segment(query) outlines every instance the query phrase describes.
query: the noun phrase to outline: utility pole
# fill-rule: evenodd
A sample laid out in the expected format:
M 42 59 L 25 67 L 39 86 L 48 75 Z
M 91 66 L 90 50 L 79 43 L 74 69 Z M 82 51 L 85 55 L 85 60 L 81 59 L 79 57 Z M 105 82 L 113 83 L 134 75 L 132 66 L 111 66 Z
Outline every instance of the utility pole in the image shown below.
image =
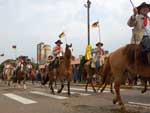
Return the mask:
M 87 8 L 87 24 L 88 38 L 88 45 L 90 45 L 90 8 L 91 4 L 90 0 L 87 0 L 87 4 L 83 5 Z

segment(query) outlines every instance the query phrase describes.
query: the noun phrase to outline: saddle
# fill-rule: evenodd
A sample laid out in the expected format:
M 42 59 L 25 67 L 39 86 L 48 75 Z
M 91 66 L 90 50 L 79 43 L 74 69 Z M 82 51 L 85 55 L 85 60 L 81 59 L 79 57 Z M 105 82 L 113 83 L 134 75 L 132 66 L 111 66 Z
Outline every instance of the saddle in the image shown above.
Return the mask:
M 62 62 L 64 58 L 62 57 L 57 57 L 52 61 L 53 62 L 49 64 L 49 68 L 52 69 L 54 69 L 58 67 L 61 62 Z

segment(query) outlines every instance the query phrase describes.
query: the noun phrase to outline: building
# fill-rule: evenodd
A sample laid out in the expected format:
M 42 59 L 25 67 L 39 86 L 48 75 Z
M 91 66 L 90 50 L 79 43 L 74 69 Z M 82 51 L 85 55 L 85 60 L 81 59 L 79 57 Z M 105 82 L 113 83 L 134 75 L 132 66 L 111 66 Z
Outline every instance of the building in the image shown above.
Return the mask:
M 51 48 L 50 45 L 46 44 L 45 45 L 42 41 L 41 43 L 37 44 L 37 62 L 38 64 L 42 64 L 46 63 L 47 59 L 51 52 Z

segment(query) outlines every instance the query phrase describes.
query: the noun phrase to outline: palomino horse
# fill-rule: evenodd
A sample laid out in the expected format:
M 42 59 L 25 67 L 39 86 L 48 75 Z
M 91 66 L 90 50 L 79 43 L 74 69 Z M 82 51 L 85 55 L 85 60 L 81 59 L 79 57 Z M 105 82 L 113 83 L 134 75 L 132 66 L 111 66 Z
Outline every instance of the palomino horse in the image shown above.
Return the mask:
M 11 64 L 7 64 L 4 68 L 3 77 L 4 77 L 4 81 L 7 81 L 8 82 L 8 86 L 10 86 L 10 83 L 13 77 L 14 73 L 14 68 Z
M 116 98 L 113 101 L 113 102 L 115 105 L 118 101 L 122 109 L 125 109 L 125 107 L 120 94 L 120 86 L 125 77 L 124 74 L 124 73 L 126 70 L 132 73 L 141 75 L 143 77 L 149 78 L 150 76 L 150 66 L 149 64 L 145 64 L 142 62 L 141 53 L 142 47 L 140 45 L 130 44 L 124 47 L 120 48 L 112 53 L 111 54 L 109 57 L 110 68 L 112 72 L 112 76 L 114 77 L 114 81 L 115 85 L 114 86 L 116 94 Z
M 22 68 L 21 66 L 17 67 L 17 68 L 15 72 L 14 82 L 18 84 L 20 86 L 22 80 L 23 82 L 23 86 L 25 90 L 26 88 L 26 82 L 25 84 L 26 80 L 26 74 L 25 63 L 24 63 Z

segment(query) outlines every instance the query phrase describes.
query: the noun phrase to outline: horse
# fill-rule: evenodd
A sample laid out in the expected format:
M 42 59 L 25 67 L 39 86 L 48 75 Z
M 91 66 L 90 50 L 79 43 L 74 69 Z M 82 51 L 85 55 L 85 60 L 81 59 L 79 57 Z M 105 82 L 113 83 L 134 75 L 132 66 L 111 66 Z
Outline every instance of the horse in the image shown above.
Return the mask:
M 150 65 L 148 64 L 143 63 L 142 58 L 141 51 L 142 53 L 142 47 L 140 45 L 132 44 L 127 44 L 129 45 L 120 48 L 110 54 L 109 58 L 110 68 L 112 72 L 112 76 L 114 77 L 114 86 L 116 94 L 116 98 L 113 99 L 113 103 L 116 104 L 118 101 L 121 108 L 121 109 L 125 110 L 125 107 L 120 94 L 120 87 L 123 80 L 125 80 L 126 76 L 124 76 L 124 73 L 126 70 L 130 72 L 135 74 L 136 75 L 138 74 L 142 76 L 142 77 L 149 78 L 150 76 Z M 106 77 L 107 79 L 107 76 Z
M 44 68 L 43 72 L 44 78 L 43 82 L 42 80 L 42 85 L 45 85 L 49 80 L 49 87 L 52 92 L 53 95 L 54 93 L 53 82 L 55 82 L 55 87 L 56 85 L 56 79 L 60 79 L 61 83 L 61 88 L 56 92 L 61 93 L 64 87 L 64 81 L 67 80 L 68 84 L 67 82 L 68 90 L 68 96 L 70 96 L 70 83 L 72 76 L 72 67 L 71 63 L 72 55 L 71 50 L 70 50 L 72 46 L 72 44 L 68 45 L 67 43 L 66 45 L 65 52 L 63 56 L 55 60 L 58 60 L 58 63 L 56 67 L 54 69 L 53 64 L 56 61 L 54 61 Z
M 4 69 L 3 73 L 3 77 L 4 81 L 5 81 L 9 82 L 7 83 L 9 87 L 10 85 L 10 83 L 13 77 L 14 73 L 14 69 L 13 65 L 9 64 L 7 64 Z
M 96 72 L 95 68 L 92 68 L 91 65 L 91 61 L 90 60 L 86 62 L 83 67 L 83 73 L 84 73 L 86 77 L 86 81 L 87 81 L 85 86 L 85 90 L 87 93 L 88 87 L 89 82 L 90 83 L 92 87 L 94 92 L 96 92 L 96 90 L 93 83 L 92 78 L 93 80 L 93 75 L 97 73 Z
M 108 84 L 110 84 L 110 91 L 113 95 L 114 94 L 113 87 L 113 80 L 112 73 L 110 68 L 109 59 L 108 61 L 109 57 L 110 56 L 106 56 L 104 59 L 103 63 L 104 63 L 98 72 L 98 73 L 101 77 L 102 79 L 101 84 L 99 84 L 97 91 L 98 93 L 99 89 L 101 93 L 103 92 Z M 103 88 L 100 90 L 101 86 Z M 107 76 L 107 78 L 104 77 Z
M 34 82 L 36 79 L 36 70 L 34 68 L 30 69 L 28 72 L 27 70 L 27 75 L 26 75 L 28 79 L 32 81 L 32 84 L 34 84 Z
M 13 80 L 14 83 L 17 83 L 17 86 L 18 84 L 20 88 L 21 81 L 23 81 L 23 85 L 24 89 L 28 88 L 26 86 L 26 78 L 27 80 L 26 73 L 27 75 L 26 71 L 25 67 L 27 67 L 25 65 L 27 64 L 23 63 L 23 67 L 21 66 L 16 67 L 15 74 L 15 76 Z
M 67 80 L 68 92 L 68 96 L 70 96 L 70 82 L 72 79 L 72 67 L 71 63 L 72 55 L 72 51 L 71 50 L 72 44 L 68 45 L 67 43 L 66 45 L 65 52 L 63 56 L 63 60 L 62 58 L 59 62 L 59 64 L 56 68 L 56 74 L 57 78 L 59 78 L 61 82 L 61 88 L 56 92 L 61 93 L 64 87 L 64 80 Z M 52 83 L 51 86 L 52 88 Z

